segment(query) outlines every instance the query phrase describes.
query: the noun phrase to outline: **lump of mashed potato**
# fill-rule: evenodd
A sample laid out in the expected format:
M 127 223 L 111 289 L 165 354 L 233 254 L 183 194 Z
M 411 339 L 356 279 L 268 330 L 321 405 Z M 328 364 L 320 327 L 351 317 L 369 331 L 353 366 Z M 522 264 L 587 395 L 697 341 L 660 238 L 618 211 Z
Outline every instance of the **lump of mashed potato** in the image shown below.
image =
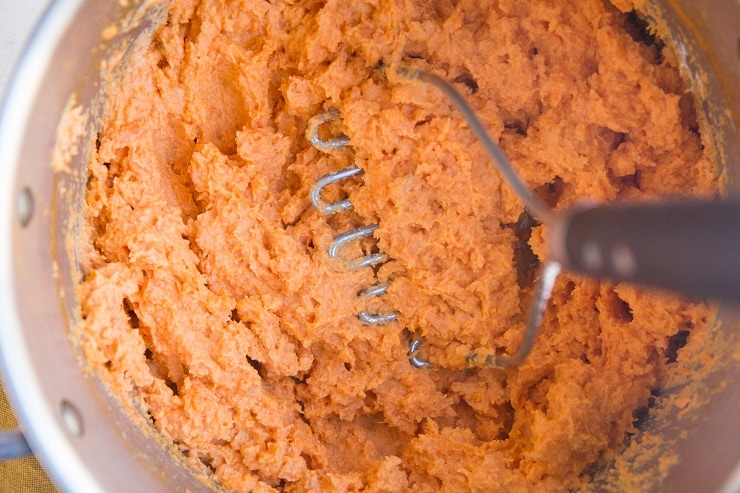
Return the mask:
M 483 346 L 512 354 L 519 346 L 537 265 L 544 253 L 542 227 L 531 220 L 450 103 L 434 87 L 388 79 L 384 69 L 400 63 L 432 71 L 457 84 L 528 185 L 557 211 L 586 196 L 597 200 L 646 199 L 678 194 L 712 195 L 718 178 L 698 130 L 692 100 L 678 72 L 676 59 L 636 21 L 636 15 L 600 0 L 441 0 L 275 1 L 172 0 L 166 21 L 110 87 L 96 145 L 90 152 L 84 278 L 79 287 L 82 345 L 88 360 L 120 400 L 134 399 L 156 427 L 188 460 L 226 488 L 241 491 L 565 491 L 589 480 L 588 472 L 620 450 L 636 416 L 671 368 L 677 340 L 712 322 L 707 305 L 563 274 L 559 279 L 536 346 L 525 363 L 515 369 L 464 369 L 464 354 Z M 347 271 L 326 250 L 337 235 L 371 223 L 379 225 L 373 239 L 348 245 L 341 253 L 349 259 L 380 250 L 390 258 L 383 266 Z M 325 200 L 351 199 L 354 209 L 326 217 L 310 205 L 309 189 L 318 178 L 353 164 L 365 170 L 364 175 L 326 188 Z M 322 130 L 349 136 L 349 146 L 325 153 L 313 148 L 304 135 L 310 118 L 335 107 L 342 117 Z M 416 369 L 408 361 L 409 340 L 421 336 L 433 369 Z M 359 311 L 398 312 L 398 321 L 370 327 L 356 317 Z M 357 295 L 379 282 L 390 285 L 386 294 L 371 298 Z

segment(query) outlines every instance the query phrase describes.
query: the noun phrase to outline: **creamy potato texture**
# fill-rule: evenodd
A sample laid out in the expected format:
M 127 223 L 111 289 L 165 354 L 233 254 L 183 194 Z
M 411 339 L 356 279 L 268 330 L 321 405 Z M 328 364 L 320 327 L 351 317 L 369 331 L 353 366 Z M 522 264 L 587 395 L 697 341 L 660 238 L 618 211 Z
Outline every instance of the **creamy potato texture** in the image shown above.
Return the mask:
M 165 22 L 110 86 L 96 144 L 90 151 L 84 273 L 79 289 L 83 349 L 89 362 L 121 401 L 134 401 L 186 459 L 228 489 L 243 491 L 564 491 L 577 487 L 621 448 L 640 410 L 670 370 L 680 342 L 712 322 L 707 305 L 563 274 L 559 279 L 535 348 L 526 362 L 516 369 L 465 369 L 465 354 L 482 346 L 513 354 L 519 346 L 538 262 L 544 257 L 543 227 L 529 218 L 456 111 L 436 88 L 392 77 L 390 68 L 400 64 L 432 71 L 453 82 L 471 104 L 529 186 L 558 211 L 585 197 L 602 201 L 713 194 L 718 180 L 674 56 L 644 30 L 627 1 L 616 6 L 599 0 L 517 1 L 412 1 L 173 0 Z M 370 223 L 379 225 L 373 239 L 352 243 L 341 251 L 347 260 L 378 250 L 390 257 L 381 267 L 348 271 L 326 251 L 335 236 Z M 309 188 L 319 177 L 355 164 L 365 175 L 326 188 L 325 200 L 352 199 L 353 210 L 322 216 L 309 202 Z M 327 153 L 313 148 L 304 135 L 311 117 L 334 107 L 342 117 L 321 129 L 328 135 L 346 134 L 350 145 Z M 409 364 L 408 344 L 416 335 L 424 337 L 424 354 L 436 367 L 418 370 Z M 356 318 L 359 311 L 399 311 L 397 322 L 368 327 Z M 388 293 L 369 299 L 358 294 L 378 282 L 388 282 Z

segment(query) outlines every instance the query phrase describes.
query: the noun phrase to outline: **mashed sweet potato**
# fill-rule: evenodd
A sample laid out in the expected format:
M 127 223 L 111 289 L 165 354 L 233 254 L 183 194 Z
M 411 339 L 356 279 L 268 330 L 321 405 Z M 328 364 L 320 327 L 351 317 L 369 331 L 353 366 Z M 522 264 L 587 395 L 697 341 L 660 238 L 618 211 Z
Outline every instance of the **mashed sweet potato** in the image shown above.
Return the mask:
M 644 199 L 680 194 L 712 195 L 717 186 L 716 170 L 703 144 L 692 103 L 672 54 L 644 30 L 627 1 L 615 6 L 599 0 L 442 0 L 276 1 L 172 0 L 167 20 L 111 87 L 95 147 L 90 150 L 84 278 L 79 287 L 84 355 L 120 400 L 134 400 L 186 458 L 226 488 L 242 491 L 565 491 L 589 480 L 588 472 L 619 450 L 637 415 L 667 373 L 681 339 L 712 320 L 710 307 L 624 285 L 611 285 L 564 274 L 559 279 L 534 351 L 522 366 L 512 369 L 464 369 L 464 355 L 485 346 L 513 354 L 519 346 L 538 261 L 544 256 L 543 227 L 531 220 L 448 100 L 434 87 L 390 78 L 385 68 L 401 64 L 435 72 L 457 84 L 530 187 L 557 211 L 586 196 L 597 200 Z M 374 239 L 348 245 L 341 253 L 349 259 L 377 250 L 390 256 L 381 267 L 347 271 L 326 252 L 336 235 L 368 224 L 379 224 Z M 354 164 L 366 170 L 363 176 L 326 188 L 326 201 L 350 197 L 354 210 L 322 216 L 309 202 L 309 188 L 319 177 Z M 349 136 L 350 145 L 332 152 L 317 151 L 305 138 L 306 125 L 314 115 L 336 107 L 342 117 L 322 131 Z M 399 311 L 397 322 L 369 327 L 356 318 L 359 311 Z M 424 355 L 435 367 L 419 370 L 408 363 L 409 340 L 424 337 Z M 371 299 L 357 294 L 380 281 L 389 283 L 388 293 Z

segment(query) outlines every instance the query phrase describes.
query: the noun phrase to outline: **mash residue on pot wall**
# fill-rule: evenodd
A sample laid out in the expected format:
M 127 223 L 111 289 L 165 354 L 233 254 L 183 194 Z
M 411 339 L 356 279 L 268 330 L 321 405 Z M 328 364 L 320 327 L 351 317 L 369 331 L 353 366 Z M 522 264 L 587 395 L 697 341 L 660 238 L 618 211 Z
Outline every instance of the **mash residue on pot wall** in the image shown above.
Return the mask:
M 609 285 L 565 274 L 559 279 L 533 354 L 516 370 L 464 370 L 464 354 L 481 346 L 514 353 L 520 342 L 538 259 L 544 258 L 543 227 L 532 222 L 449 102 L 435 88 L 387 79 L 384 68 L 401 63 L 437 73 L 458 85 L 529 186 L 554 208 L 565 208 L 579 198 L 640 200 L 675 195 L 713 195 L 718 179 L 674 56 L 644 29 L 637 16 L 596 0 L 543 2 L 493 1 L 241 2 L 176 0 L 148 47 L 130 61 L 107 95 L 107 106 L 91 156 L 85 215 L 89 242 L 79 294 L 83 319 L 81 341 L 87 359 L 122 402 L 133 399 L 191 464 L 210 473 L 215 481 L 233 490 L 344 491 L 563 491 L 589 480 L 589 472 L 619 451 L 640 410 L 670 373 L 678 345 L 703 334 L 714 314 L 708 306 L 623 285 Z M 380 224 L 373 240 L 344 249 L 348 259 L 377 247 L 392 259 L 378 269 L 344 270 L 326 251 L 336 235 L 367 224 Z M 309 203 L 309 189 L 317 178 L 352 164 L 365 169 L 363 177 L 326 190 L 326 201 L 350 196 L 354 210 L 324 217 Z M 304 135 L 309 118 L 332 107 L 342 114 L 333 131 L 348 135 L 351 145 L 325 154 L 310 146 Z M 433 370 L 410 366 L 407 353 L 411 335 L 423 335 Z M 398 323 L 364 326 L 355 315 L 362 309 L 399 312 Z M 389 282 L 388 293 L 371 301 L 356 295 L 376 282 Z

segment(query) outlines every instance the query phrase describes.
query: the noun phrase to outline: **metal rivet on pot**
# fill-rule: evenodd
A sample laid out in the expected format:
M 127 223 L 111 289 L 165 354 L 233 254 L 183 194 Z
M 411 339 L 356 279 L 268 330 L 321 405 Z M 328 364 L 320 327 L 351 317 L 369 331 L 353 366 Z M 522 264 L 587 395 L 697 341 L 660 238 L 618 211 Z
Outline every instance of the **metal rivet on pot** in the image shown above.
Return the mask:
M 61 417 L 66 429 L 73 435 L 78 436 L 82 436 L 83 432 L 83 422 L 82 417 L 77 408 L 66 400 L 62 400 L 60 405 Z
M 18 196 L 16 205 L 17 209 L 17 216 L 21 227 L 26 227 L 30 222 L 33 216 L 34 210 L 34 202 L 33 195 L 30 189 L 26 187 L 21 190 Z

